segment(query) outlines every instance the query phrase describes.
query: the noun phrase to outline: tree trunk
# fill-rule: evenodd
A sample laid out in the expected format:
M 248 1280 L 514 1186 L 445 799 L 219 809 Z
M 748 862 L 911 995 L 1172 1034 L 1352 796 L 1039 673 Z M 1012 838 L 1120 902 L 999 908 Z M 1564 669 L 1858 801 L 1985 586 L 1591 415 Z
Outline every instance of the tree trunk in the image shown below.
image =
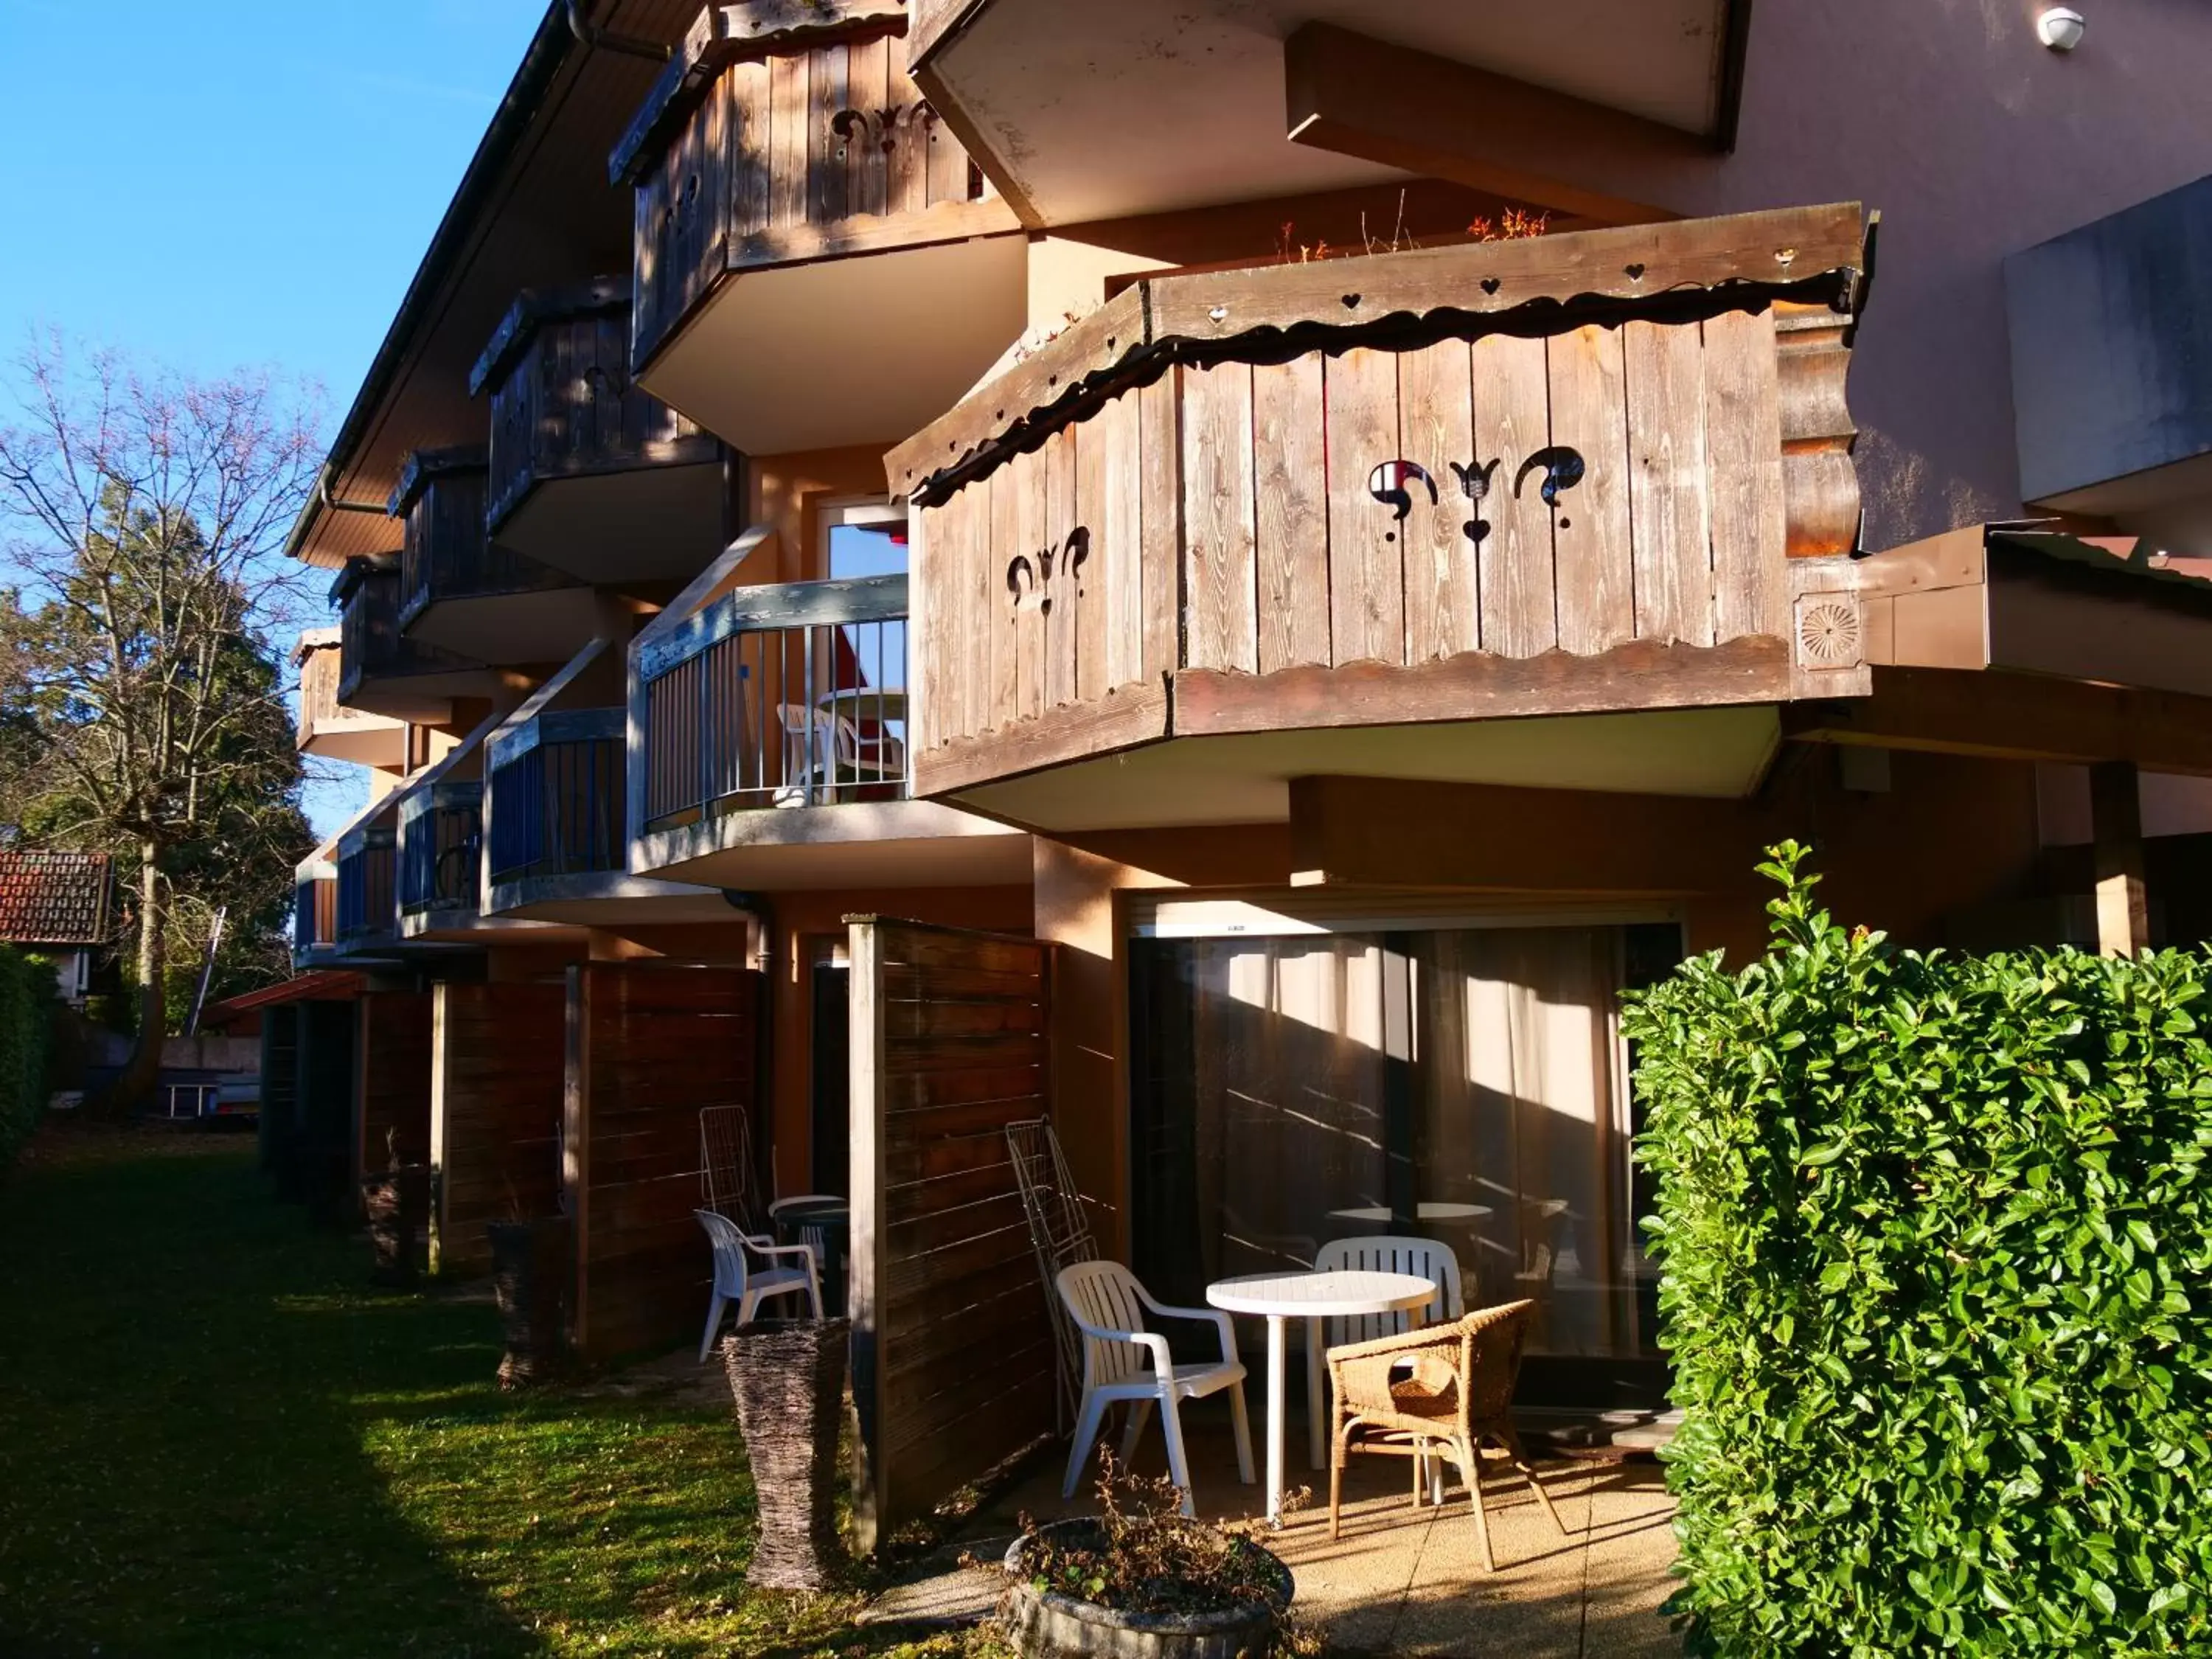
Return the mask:
M 152 842 L 141 842 L 140 896 L 137 955 L 140 1006 L 137 1037 L 130 1059 L 114 1082 L 88 1103 L 88 1113 L 107 1119 L 119 1119 L 150 1103 L 159 1082 L 162 1047 L 166 1033 L 165 953 L 159 905 L 159 848 Z

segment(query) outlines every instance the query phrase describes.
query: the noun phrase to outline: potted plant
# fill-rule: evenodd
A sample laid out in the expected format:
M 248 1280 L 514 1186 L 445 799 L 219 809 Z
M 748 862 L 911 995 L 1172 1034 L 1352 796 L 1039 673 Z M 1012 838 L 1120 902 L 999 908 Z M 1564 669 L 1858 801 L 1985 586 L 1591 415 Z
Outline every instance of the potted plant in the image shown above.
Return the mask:
M 525 1217 L 509 1182 L 509 1218 L 488 1224 L 495 1291 L 502 1321 L 506 1348 L 497 1373 L 501 1388 L 512 1389 L 545 1381 L 559 1370 L 565 1354 L 566 1325 L 573 1269 L 573 1229 L 567 1215 Z
M 849 1322 L 836 1319 L 755 1322 L 742 1326 L 720 1345 L 756 1491 L 760 1531 L 746 1578 L 753 1586 L 816 1590 L 829 1585 L 842 1553 L 835 1505 Z
M 1065 1653 L 1112 1656 L 1116 1659 L 1259 1659 L 1314 1650 L 1312 1640 L 1295 1630 L 1289 1617 L 1294 1584 L 1289 1568 L 1242 1527 L 1187 1519 L 1180 1512 L 1182 1493 L 1170 1480 L 1140 1479 L 1117 1469 L 1110 1451 L 1103 1451 L 1099 1516 L 1041 1524 L 1022 1516 L 1022 1530 L 1004 1557 L 1010 1583 L 1000 1617 L 1016 1650 L 1034 1659 Z
M 380 1285 L 405 1288 L 416 1285 L 421 1273 L 419 1243 L 429 1215 L 430 1172 L 428 1165 L 403 1163 L 396 1130 L 386 1133 L 387 1169 L 362 1178 L 363 1204 L 374 1255 L 370 1279 Z

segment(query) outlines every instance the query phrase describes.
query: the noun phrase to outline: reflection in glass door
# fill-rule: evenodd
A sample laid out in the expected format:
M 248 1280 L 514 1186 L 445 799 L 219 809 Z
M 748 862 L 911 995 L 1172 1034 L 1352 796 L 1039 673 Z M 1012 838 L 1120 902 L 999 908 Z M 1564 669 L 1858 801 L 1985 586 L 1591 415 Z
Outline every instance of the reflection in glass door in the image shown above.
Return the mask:
M 1656 1385 L 1650 1273 L 1634 1228 L 1629 1113 L 1617 1018 L 1617 990 L 1680 957 L 1679 928 L 1665 925 L 1525 926 L 1261 937 L 1144 939 L 1133 941 L 1133 1196 L 1137 1270 L 1166 1300 L 1193 1305 L 1214 1278 L 1304 1266 L 1325 1240 L 1361 1234 L 1416 1234 L 1447 1243 L 1458 1258 L 1470 1307 L 1527 1297 L 1537 1303 L 1530 1373 L 1580 1403 L 1620 1403 Z

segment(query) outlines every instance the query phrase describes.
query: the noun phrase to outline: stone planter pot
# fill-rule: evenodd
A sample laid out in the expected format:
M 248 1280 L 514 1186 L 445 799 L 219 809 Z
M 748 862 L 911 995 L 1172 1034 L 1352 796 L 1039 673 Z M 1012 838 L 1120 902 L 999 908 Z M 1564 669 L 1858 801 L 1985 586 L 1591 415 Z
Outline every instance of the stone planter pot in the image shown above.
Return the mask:
M 372 1284 L 398 1288 L 413 1287 L 418 1281 L 422 1267 L 420 1243 L 428 1218 L 430 1174 L 428 1165 L 408 1165 L 362 1178 L 362 1201 L 374 1255 L 371 1273 Z
M 756 1587 L 817 1589 L 828 1585 L 842 1553 L 835 1516 L 839 1437 L 849 1325 L 845 1320 L 757 1322 L 740 1328 L 720 1346 L 757 1493 L 760 1529 L 746 1580 Z
M 1106 1659 L 1261 1659 L 1291 1600 L 1294 1586 L 1290 1569 L 1266 1551 L 1279 1593 L 1269 1599 L 1195 1614 L 1144 1614 L 1110 1609 L 1054 1591 L 1039 1591 L 1031 1582 L 1028 1557 L 1032 1540 L 1018 1537 L 1004 1558 L 1010 1581 L 1004 1624 L 1017 1651 L 1033 1659 L 1054 1659 L 1062 1655 L 1102 1656 Z M 1079 1519 L 1054 1522 L 1036 1529 L 1042 1537 L 1078 1540 L 1097 1530 L 1095 1521 Z
M 565 1216 L 494 1223 L 488 1225 L 495 1294 L 503 1324 L 506 1349 L 497 1373 L 501 1388 L 515 1389 L 545 1381 L 559 1370 L 564 1358 L 566 1317 L 573 1260 L 571 1224 Z

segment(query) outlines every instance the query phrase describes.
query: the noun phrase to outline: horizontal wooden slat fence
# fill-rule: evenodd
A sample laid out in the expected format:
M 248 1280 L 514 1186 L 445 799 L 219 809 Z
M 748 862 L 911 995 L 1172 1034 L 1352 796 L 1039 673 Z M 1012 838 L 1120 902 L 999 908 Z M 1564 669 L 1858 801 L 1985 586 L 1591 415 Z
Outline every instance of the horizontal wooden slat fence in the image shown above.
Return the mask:
M 692 1212 L 702 1206 L 700 1109 L 724 1105 L 754 1106 L 760 977 L 743 969 L 594 962 L 570 967 L 567 991 L 568 1049 L 563 1134 L 563 1191 L 574 1227 L 577 1257 L 573 1336 L 581 1355 L 595 1361 L 664 1346 L 696 1334 L 708 1303 L 711 1283 L 711 1252 Z
M 1008 1123 L 1048 1115 L 1051 947 L 1039 941 L 872 919 L 851 923 L 854 1374 L 861 1429 L 858 1510 L 864 1547 L 1054 1426 L 1054 1346 L 1004 1130 Z
M 557 982 L 447 983 L 435 988 L 432 1046 L 431 1138 L 434 1190 L 432 1263 L 440 1273 L 482 1271 L 490 1265 L 487 1225 L 494 1220 L 547 1217 L 559 1212 L 561 1132 L 565 1065 L 566 988 Z

